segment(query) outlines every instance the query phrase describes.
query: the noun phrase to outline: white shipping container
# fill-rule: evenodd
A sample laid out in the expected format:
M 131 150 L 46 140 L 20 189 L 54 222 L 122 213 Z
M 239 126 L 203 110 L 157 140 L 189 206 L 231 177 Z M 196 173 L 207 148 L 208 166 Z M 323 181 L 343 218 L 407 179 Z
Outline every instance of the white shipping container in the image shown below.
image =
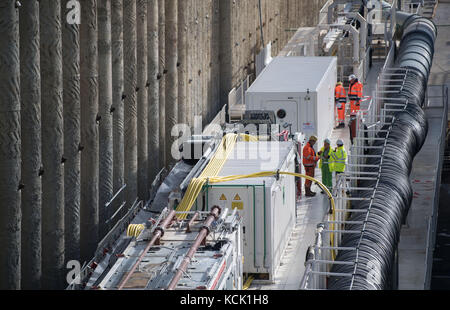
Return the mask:
M 335 125 L 335 113 L 334 92 L 337 79 L 337 57 L 277 57 L 266 67 L 246 92 L 246 110 L 259 110 L 274 111 L 279 125 L 292 124 L 292 132 L 302 132 L 308 138 L 312 135 L 317 135 L 321 142 L 330 135 Z
M 197 210 L 210 209 L 215 205 L 225 208 L 237 209 L 239 213 L 243 218 L 243 232 L 244 262 L 243 269 L 244 273 L 264 274 L 263 279 L 272 281 L 295 224 L 295 177 L 291 176 L 281 175 L 278 180 L 274 177 L 246 179 L 217 184 L 208 185 L 203 196 L 198 199 L 196 205 Z M 295 148 L 293 142 L 238 142 L 221 171 L 219 176 L 245 175 L 265 171 L 282 171 L 295 172 Z

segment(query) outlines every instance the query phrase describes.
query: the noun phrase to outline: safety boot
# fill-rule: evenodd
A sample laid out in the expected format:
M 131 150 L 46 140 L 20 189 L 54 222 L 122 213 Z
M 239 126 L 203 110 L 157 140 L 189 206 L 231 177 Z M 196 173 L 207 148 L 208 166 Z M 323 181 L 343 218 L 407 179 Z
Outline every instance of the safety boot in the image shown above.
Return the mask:
M 305 192 L 306 192 L 305 196 L 308 197 L 315 197 L 316 195 L 316 193 L 311 191 L 310 188 L 305 188 Z

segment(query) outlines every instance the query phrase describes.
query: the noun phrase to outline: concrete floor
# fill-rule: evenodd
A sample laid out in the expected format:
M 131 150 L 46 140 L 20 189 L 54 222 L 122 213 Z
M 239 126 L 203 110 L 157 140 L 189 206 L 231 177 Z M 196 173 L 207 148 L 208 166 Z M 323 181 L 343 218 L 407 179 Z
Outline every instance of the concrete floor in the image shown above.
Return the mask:
M 375 95 L 377 80 L 382 69 L 384 65 L 384 63 L 378 62 L 373 62 L 372 67 L 369 72 L 366 79 L 366 83 L 364 85 L 364 96 L 369 96 L 373 98 L 375 97 Z
M 425 144 L 414 160 L 413 167 L 410 178 L 412 183 L 414 198 L 407 218 L 406 225 L 402 228 L 399 246 L 399 289 L 404 290 L 421 290 L 429 288 L 429 280 L 432 262 L 428 252 L 432 241 L 433 228 L 437 214 L 438 197 L 442 161 L 439 159 L 443 151 L 444 127 L 445 129 L 447 121 L 443 114 L 443 106 L 439 107 L 431 107 L 426 109 L 427 118 L 429 123 L 429 132 Z
M 450 184 L 441 184 L 440 197 L 440 203 L 438 215 L 438 222 L 435 249 L 433 253 L 433 265 L 431 283 L 431 290 L 450 290 L 450 210 L 448 202 L 450 201 Z
M 448 202 L 450 198 L 450 186 L 449 182 L 450 176 L 442 175 L 442 182 L 447 184 L 441 184 L 440 195 L 440 204 L 438 214 L 438 224 L 436 234 L 436 242 L 435 249 L 433 253 L 433 265 L 431 283 L 431 289 L 450 289 L 450 221 L 450 210 Z M 434 20 L 438 28 L 438 39 L 436 43 L 437 50 L 434 65 L 430 79 L 430 84 L 444 84 L 450 87 L 450 19 L 450 0 L 440 0 Z
M 435 52 L 433 65 L 429 81 L 429 85 L 442 85 L 444 84 L 450 87 L 450 0 L 440 0 L 433 20 L 437 26 L 438 32 L 438 36 L 435 45 Z

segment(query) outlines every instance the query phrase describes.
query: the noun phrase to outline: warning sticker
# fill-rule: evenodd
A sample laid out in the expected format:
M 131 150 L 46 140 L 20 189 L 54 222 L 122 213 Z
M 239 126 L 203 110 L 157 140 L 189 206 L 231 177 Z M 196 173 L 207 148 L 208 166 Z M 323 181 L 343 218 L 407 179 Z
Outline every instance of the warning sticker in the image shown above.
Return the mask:
M 313 131 L 315 130 L 315 126 L 314 123 L 306 122 L 308 123 L 303 123 L 303 130 L 306 131 Z
M 235 210 L 233 209 L 243 210 L 244 208 L 244 203 L 242 202 L 232 202 L 232 209 Z
M 235 201 L 240 201 L 241 199 L 239 195 L 240 194 L 236 194 L 236 196 L 234 198 Z
M 226 201 L 227 199 L 225 195 L 223 193 L 220 198 L 221 201 Z

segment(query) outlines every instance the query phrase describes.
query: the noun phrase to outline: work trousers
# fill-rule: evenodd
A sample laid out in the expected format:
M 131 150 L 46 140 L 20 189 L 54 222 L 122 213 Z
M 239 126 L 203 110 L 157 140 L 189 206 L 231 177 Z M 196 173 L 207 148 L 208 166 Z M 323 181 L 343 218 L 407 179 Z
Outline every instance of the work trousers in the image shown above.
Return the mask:
M 315 174 L 315 168 L 314 166 L 310 167 L 305 166 L 304 168 L 305 168 L 306 175 L 311 177 L 314 178 Z M 305 188 L 311 188 L 312 182 L 310 180 L 306 180 L 305 183 Z
M 358 113 L 356 112 L 360 111 L 360 101 L 351 101 L 350 104 L 351 109 L 351 113 Z
M 339 124 L 341 124 L 345 122 L 345 110 L 343 107 L 342 109 L 338 109 L 338 120 Z
M 323 164 L 322 167 L 321 172 L 322 170 L 322 183 L 331 191 L 333 186 L 332 183 L 332 174 L 329 169 L 329 165 L 327 164 Z
M 346 103 L 345 101 L 341 102 L 337 101 L 335 102 L 336 106 L 337 112 L 338 123 L 340 124 L 345 123 L 345 115 Z

